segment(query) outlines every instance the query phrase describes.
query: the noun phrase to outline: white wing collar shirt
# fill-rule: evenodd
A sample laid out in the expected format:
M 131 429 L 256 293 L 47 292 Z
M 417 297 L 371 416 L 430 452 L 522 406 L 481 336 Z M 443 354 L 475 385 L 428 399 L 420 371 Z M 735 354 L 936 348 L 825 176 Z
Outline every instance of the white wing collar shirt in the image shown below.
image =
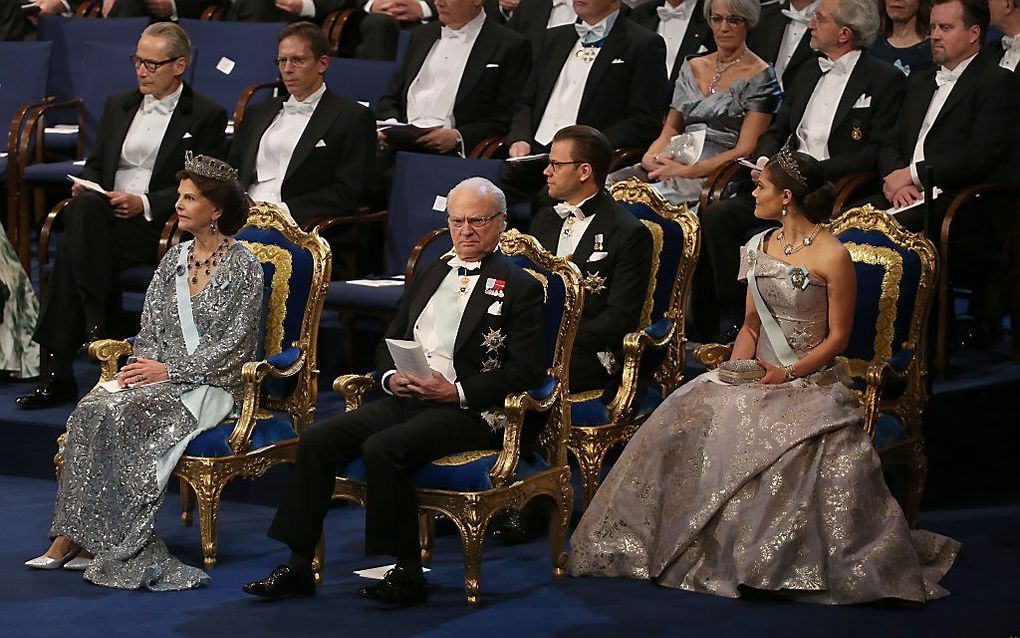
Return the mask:
M 579 38 L 566 60 L 557 79 L 534 137 L 536 142 L 545 146 L 549 145 L 556 132 L 565 127 L 576 124 L 580 104 L 591 69 L 601 49 L 598 44 L 607 37 L 620 13 L 618 9 L 593 26 L 580 21 L 575 24 Z M 595 52 L 587 56 L 580 54 L 585 49 Z
M 804 35 L 807 31 L 809 22 L 818 6 L 819 0 L 816 0 L 802 10 L 797 10 L 791 6 L 781 10 L 782 14 L 790 19 L 784 31 L 774 68 L 777 76 L 782 84 L 783 74 Z
M 421 345 L 428 365 L 456 387 L 461 407 L 466 407 L 466 398 L 456 373 L 453 354 L 457 335 L 467 303 L 478 281 L 481 261 L 467 262 L 455 256 L 448 263 L 450 270 L 420 314 L 413 328 L 414 341 Z M 383 374 L 381 385 L 386 392 L 392 394 L 386 384 L 387 379 L 397 371 L 393 370 Z
M 1001 40 L 1001 44 L 1003 48 L 1004 52 L 1003 56 L 1000 60 L 999 66 L 1012 71 L 1016 71 L 1020 57 L 1020 33 L 1013 36 L 1004 35 Z
M 591 195 L 575 206 L 565 202 L 558 203 L 554 207 L 555 212 L 563 220 L 556 250 L 556 257 L 564 257 L 574 253 L 581 238 L 594 218 L 595 214 L 586 215 L 580 208 L 595 195 Z
M 153 221 L 150 204 L 146 195 L 157 155 L 167 128 L 178 103 L 183 90 L 183 82 L 175 92 L 160 100 L 151 95 L 145 95 L 126 134 L 122 147 L 114 182 L 114 190 L 140 196 L 143 206 L 143 214 L 146 220 Z
M 835 113 L 850 77 L 861 55 L 859 49 L 847 53 L 833 61 L 826 57 L 817 59 L 823 74 L 815 86 L 796 132 L 797 139 L 799 143 L 798 149 L 821 161 L 829 159 L 828 140 Z
M 918 189 L 922 187 L 917 170 L 917 164 L 925 159 L 924 154 L 924 145 L 927 135 L 956 84 L 956 82 L 976 56 L 976 54 L 959 63 L 956 68 L 950 71 L 944 67 L 938 67 L 935 80 L 937 87 L 934 93 L 921 126 L 911 162 L 909 166 L 911 177 L 914 184 Z
M 441 27 L 441 37 L 432 46 L 417 75 L 408 88 L 407 99 L 407 120 L 409 124 L 424 127 L 439 127 L 454 128 L 453 110 L 458 88 L 471 51 L 487 16 L 483 10 L 478 16 L 457 30 L 445 26 Z
M 289 209 L 282 199 L 281 193 L 283 181 L 295 148 L 314 111 L 326 90 L 324 83 L 319 89 L 302 101 L 297 101 L 293 95 L 287 100 L 261 138 L 256 158 L 256 181 L 249 187 L 249 196 L 256 201 L 263 201 L 279 205 L 289 213 Z
M 685 0 L 674 7 L 668 0 L 664 5 L 657 7 L 656 11 L 659 18 L 659 24 L 656 32 L 664 39 L 666 46 L 666 74 L 670 75 L 681 45 L 685 37 L 697 0 Z

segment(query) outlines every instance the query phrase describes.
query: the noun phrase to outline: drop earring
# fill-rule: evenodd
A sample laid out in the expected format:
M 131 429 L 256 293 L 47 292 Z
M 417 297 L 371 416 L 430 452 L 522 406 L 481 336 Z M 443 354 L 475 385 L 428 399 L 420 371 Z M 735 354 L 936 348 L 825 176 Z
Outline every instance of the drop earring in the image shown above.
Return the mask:
M 217 219 L 212 219 L 210 223 L 210 228 L 211 232 L 215 232 L 218 230 L 218 226 Z M 785 214 L 785 208 L 784 210 L 784 216 Z
M 781 210 L 781 216 L 783 217 L 787 216 L 788 213 L 787 206 L 784 204 Z

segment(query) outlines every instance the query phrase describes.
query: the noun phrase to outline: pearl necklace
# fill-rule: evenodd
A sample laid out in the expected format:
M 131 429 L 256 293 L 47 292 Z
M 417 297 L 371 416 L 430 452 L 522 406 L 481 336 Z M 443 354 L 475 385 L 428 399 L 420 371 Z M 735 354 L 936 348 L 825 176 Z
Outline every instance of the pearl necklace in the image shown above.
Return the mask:
M 805 247 L 811 245 L 821 228 L 821 224 L 816 224 L 810 234 L 802 239 L 801 243 L 797 245 L 789 244 L 786 243 L 783 229 L 781 227 L 776 236 L 778 240 L 783 246 L 783 253 L 786 255 L 791 255 Z
M 720 67 L 720 54 L 716 53 L 715 66 L 715 73 L 708 85 L 709 90 L 709 94 L 715 94 L 717 91 L 716 87 L 720 80 L 722 75 L 728 70 L 740 62 L 748 50 L 745 47 L 744 51 L 736 58 L 724 66 Z

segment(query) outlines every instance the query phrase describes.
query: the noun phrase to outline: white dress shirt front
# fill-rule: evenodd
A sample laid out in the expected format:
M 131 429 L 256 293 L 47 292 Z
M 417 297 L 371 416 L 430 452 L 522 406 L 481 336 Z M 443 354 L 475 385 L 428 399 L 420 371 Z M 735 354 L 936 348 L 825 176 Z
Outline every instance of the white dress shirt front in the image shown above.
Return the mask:
M 591 195 L 575 206 L 564 202 L 554 205 L 555 212 L 563 219 L 556 251 L 556 257 L 564 257 L 574 253 L 581 238 L 594 218 L 596 214 L 586 215 L 580 208 L 595 195 Z
M 115 177 L 113 190 L 140 196 L 143 204 L 143 215 L 149 222 L 153 220 L 150 204 L 146 196 L 157 156 L 168 126 L 183 90 L 182 83 L 175 92 L 160 100 L 151 95 L 145 95 L 128 129 L 122 146 Z
M 547 24 L 547 28 L 551 28 L 576 22 L 577 17 L 571 0 L 552 0 L 552 6 Z
M 955 86 L 956 82 L 976 56 L 976 54 L 959 63 L 956 68 L 951 71 L 943 67 L 939 68 L 936 75 L 938 86 L 932 98 L 921 126 L 915 146 L 913 155 L 909 167 L 912 180 L 917 189 L 922 187 L 917 170 L 917 164 L 925 159 L 924 148 L 926 137 L 944 105 Z
M 319 89 L 302 101 L 297 101 L 293 95 L 289 98 L 261 137 L 256 158 L 256 181 L 250 186 L 248 194 L 255 201 L 263 201 L 279 205 L 289 211 L 281 196 L 283 182 L 295 148 L 314 111 L 326 90 L 325 83 Z
M 820 161 L 830 159 L 827 145 L 835 114 L 850 77 L 861 55 L 858 49 L 845 54 L 833 62 L 831 69 L 823 74 L 814 88 L 796 132 L 799 151 L 806 153 Z
M 1020 34 L 1009 36 L 1004 35 L 1002 39 L 1002 44 L 1004 51 L 1003 57 L 1000 60 L 999 66 L 1015 73 L 1017 67 L 1020 62 Z
M 426 57 L 419 72 L 409 86 L 407 96 L 407 123 L 422 127 L 435 127 L 454 128 L 453 108 L 460 83 L 470 54 L 486 18 L 483 10 L 479 15 L 457 30 L 442 26 L 440 39 L 435 42 Z
M 781 86 L 783 75 L 808 28 L 808 23 L 816 10 L 819 0 L 814 1 L 800 12 L 791 6 L 784 10 L 784 15 L 795 15 L 796 17 L 790 19 L 785 29 L 774 67 Z
M 697 0 L 685 0 L 674 8 L 668 1 L 662 6 L 658 7 L 659 22 L 657 33 L 664 39 L 666 46 L 666 70 L 667 76 L 671 75 L 680 48 L 691 20 L 692 14 L 696 7 Z

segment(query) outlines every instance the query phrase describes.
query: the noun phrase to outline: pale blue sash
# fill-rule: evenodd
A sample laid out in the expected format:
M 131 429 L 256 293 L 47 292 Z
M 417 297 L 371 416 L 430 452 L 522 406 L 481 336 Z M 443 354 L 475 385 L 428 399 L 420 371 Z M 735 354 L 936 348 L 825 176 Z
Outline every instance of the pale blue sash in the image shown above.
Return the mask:
M 177 463 L 192 440 L 203 432 L 219 425 L 231 412 L 234 404 L 232 396 L 224 389 L 208 385 L 204 385 L 181 395 L 181 401 L 197 421 L 197 427 L 182 440 L 161 455 L 157 461 L 157 481 L 161 490 L 165 487 Z M 201 336 L 195 324 L 190 289 L 188 284 L 187 255 L 191 241 L 181 244 L 176 277 L 176 299 L 181 326 L 188 354 L 193 354 L 200 344 Z
M 757 260 L 757 255 L 747 269 L 747 276 L 748 286 L 765 334 L 773 351 L 781 363 L 785 366 L 794 365 L 799 359 L 790 346 L 780 326 L 766 304 L 758 288 L 755 275 Z M 752 237 L 745 246 L 745 255 L 753 251 L 761 251 L 761 243 L 764 235 L 770 231 L 766 230 Z

